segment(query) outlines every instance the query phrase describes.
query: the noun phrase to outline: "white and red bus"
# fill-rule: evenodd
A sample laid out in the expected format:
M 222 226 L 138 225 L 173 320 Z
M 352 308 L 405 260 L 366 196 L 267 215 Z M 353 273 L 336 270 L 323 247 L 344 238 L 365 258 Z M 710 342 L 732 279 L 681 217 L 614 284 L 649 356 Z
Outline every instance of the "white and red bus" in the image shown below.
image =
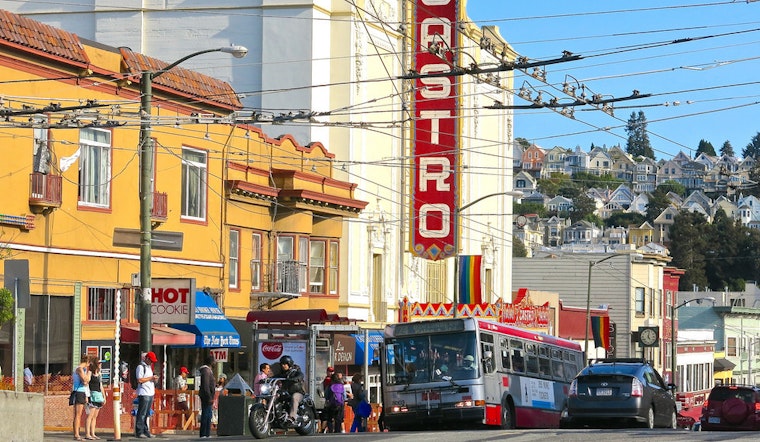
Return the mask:
M 472 424 L 482 424 L 504 428 L 557 428 L 565 405 L 570 382 L 583 366 L 583 351 L 578 343 L 552 336 L 481 319 L 470 317 L 401 323 L 386 326 L 381 360 L 383 399 L 386 424 L 392 429 L 413 429 L 448 426 L 460 428 Z

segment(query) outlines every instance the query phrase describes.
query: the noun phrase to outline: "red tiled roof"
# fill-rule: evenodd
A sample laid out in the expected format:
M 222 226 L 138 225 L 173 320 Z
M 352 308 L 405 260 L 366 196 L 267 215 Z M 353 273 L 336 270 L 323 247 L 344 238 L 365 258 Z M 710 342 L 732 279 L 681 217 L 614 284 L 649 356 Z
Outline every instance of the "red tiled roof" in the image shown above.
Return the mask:
M 177 66 L 159 76 L 153 80 L 153 85 L 184 93 L 224 107 L 235 108 L 242 108 L 242 104 L 234 90 L 228 83 L 194 71 Z M 123 46 L 120 50 L 127 72 L 138 78 L 143 71 L 157 72 L 170 64 L 136 52 Z
M 78 37 L 74 34 L 9 12 L 4 10 L 0 10 L 0 45 L 21 49 L 31 49 L 51 57 L 72 62 L 76 65 L 85 66 L 89 64 L 89 60 Z

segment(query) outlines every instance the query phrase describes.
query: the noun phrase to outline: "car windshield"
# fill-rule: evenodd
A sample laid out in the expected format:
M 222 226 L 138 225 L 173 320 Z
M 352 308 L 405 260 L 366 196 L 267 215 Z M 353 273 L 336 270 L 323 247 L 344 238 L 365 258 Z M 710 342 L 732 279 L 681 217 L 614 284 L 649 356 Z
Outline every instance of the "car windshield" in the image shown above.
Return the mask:
M 587 367 L 582 371 L 581 375 L 603 374 L 608 375 L 612 374 L 635 375 L 641 367 L 640 365 L 624 364 L 598 364 Z
M 478 377 L 479 368 L 476 337 L 474 331 L 452 334 L 438 334 L 386 340 L 387 351 L 386 358 L 386 378 L 389 385 L 400 384 L 412 384 L 430 382 L 442 380 L 454 380 L 473 379 Z

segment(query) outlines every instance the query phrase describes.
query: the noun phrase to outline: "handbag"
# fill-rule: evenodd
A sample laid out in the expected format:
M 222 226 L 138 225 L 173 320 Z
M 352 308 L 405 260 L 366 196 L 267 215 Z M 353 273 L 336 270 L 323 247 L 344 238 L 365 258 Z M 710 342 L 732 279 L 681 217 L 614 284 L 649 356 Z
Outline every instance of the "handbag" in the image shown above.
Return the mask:
M 93 390 L 90 394 L 90 399 L 92 403 L 98 404 L 102 404 L 105 402 L 105 398 L 103 393 L 102 392 L 102 391 Z
M 365 401 L 361 401 L 358 405 L 357 410 L 357 414 L 361 417 L 366 418 L 370 416 L 372 412 L 372 408 L 370 404 L 369 403 Z
M 75 405 L 76 401 L 76 391 L 74 390 L 72 391 L 71 392 L 69 398 L 69 405 L 71 406 Z

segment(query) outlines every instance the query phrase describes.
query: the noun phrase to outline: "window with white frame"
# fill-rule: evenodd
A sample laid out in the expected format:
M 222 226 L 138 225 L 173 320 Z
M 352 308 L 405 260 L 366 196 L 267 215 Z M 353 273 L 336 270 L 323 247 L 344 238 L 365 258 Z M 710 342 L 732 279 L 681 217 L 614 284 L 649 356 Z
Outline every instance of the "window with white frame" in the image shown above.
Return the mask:
M 304 294 L 307 290 L 307 287 L 309 275 L 308 276 L 309 238 L 305 236 L 300 236 L 298 242 L 298 255 L 297 259 L 299 263 L 299 292 Z
M 295 237 L 291 236 L 279 236 L 277 239 L 277 256 L 276 260 L 277 264 L 276 276 L 277 280 L 277 290 L 289 293 L 299 293 L 298 289 L 300 282 L 295 260 Z
M 309 292 L 322 294 L 325 293 L 325 275 L 326 253 L 326 242 L 323 240 L 310 240 L 309 263 Z
M 182 152 L 182 200 L 181 213 L 182 217 L 191 218 L 199 220 L 205 220 L 206 203 L 207 193 L 207 153 L 199 150 L 183 147 Z
M 239 243 L 240 231 L 231 228 L 229 239 L 229 288 L 238 288 L 239 284 Z
M 338 294 L 339 266 L 339 241 L 330 241 L 330 247 L 328 256 L 329 262 L 329 269 L 328 292 L 331 294 Z
M 635 287 L 635 313 L 643 315 L 645 312 L 645 289 L 642 287 Z
M 87 307 L 87 321 L 111 321 L 115 320 L 115 310 L 116 289 L 111 288 L 89 287 L 87 290 L 87 298 L 88 302 Z
M 101 207 L 108 207 L 110 203 L 111 157 L 111 132 L 106 130 L 90 128 L 80 129 L 79 183 L 79 204 L 83 205 Z
M 251 269 L 251 290 L 256 291 L 261 290 L 261 273 L 262 239 L 262 235 L 259 233 L 252 233 L 252 246 Z

